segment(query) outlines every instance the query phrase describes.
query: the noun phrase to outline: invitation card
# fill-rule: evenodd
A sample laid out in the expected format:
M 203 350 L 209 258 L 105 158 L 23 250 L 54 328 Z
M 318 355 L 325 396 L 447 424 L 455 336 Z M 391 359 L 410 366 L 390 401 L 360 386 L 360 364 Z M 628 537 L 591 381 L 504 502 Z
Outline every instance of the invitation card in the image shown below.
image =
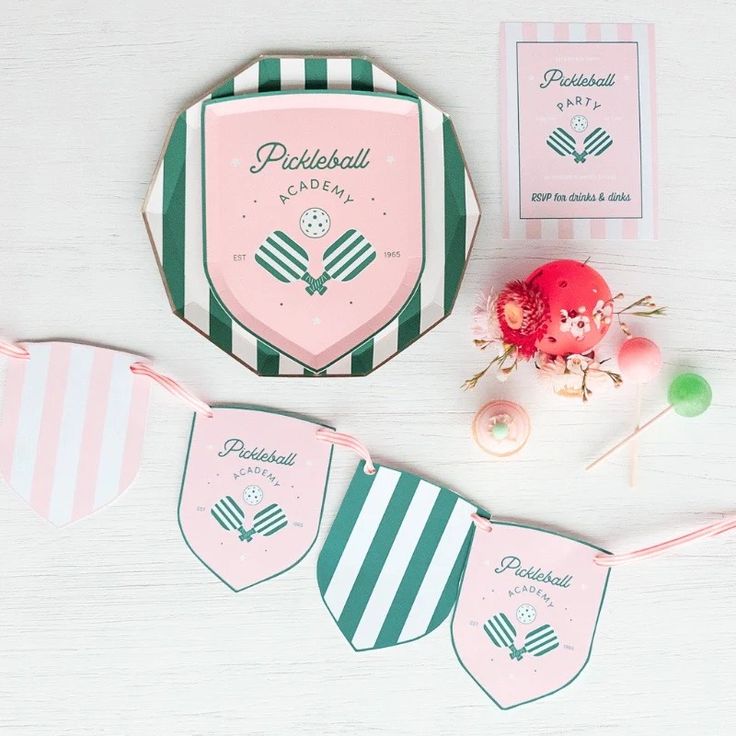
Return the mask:
M 518 239 L 655 239 L 657 235 L 656 144 L 654 26 L 649 24 L 537 23 L 505 23 L 501 25 L 502 162 L 504 201 L 503 237 Z

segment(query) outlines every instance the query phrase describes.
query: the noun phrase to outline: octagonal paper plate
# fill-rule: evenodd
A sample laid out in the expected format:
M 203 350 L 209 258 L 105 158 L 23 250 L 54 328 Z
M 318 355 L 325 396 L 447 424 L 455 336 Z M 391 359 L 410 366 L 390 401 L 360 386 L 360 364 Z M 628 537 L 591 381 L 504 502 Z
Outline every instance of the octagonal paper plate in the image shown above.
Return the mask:
M 224 350 L 261 375 L 365 375 L 401 351 L 445 317 L 452 308 L 479 219 L 478 204 L 449 117 L 371 62 L 362 58 L 262 57 L 181 112 L 174 123 L 142 210 L 174 313 Z

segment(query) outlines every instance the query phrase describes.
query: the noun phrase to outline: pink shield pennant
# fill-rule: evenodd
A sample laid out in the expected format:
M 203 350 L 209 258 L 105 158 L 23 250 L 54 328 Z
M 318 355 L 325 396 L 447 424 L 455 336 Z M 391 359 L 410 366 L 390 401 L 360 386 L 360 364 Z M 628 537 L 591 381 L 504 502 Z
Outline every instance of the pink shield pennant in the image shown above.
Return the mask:
M 194 417 L 186 466 L 179 504 L 179 522 L 185 541 L 201 562 L 234 591 L 238 592 L 279 574 L 296 565 L 307 553 L 315 541 L 319 528 L 332 454 L 332 444 L 318 438 L 317 430 L 323 425 L 304 419 L 264 409 L 229 407 L 217 407 L 211 417 L 198 414 Z
M 209 282 L 224 307 L 241 325 L 298 362 L 316 371 L 325 368 L 385 327 L 407 303 L 420 278 L 424 258 L 422 189 L 421 114 L 417 99 L 410 97 L 339 90 L 289 92 L 209 100 L 203 108 L 203 169 L 205 200 L 205 264 Z
M 9 485 L 41 515 L 56 526 L 62 526 L 86 516 L 117 498 L 133 481 L 139 468 L 151 382 L 131 372 L 131 364 L 139 360 L 139 356 L 104 348 L 67 342 L 24 343 L 28 358 L 11 360 L 8 367 L 0 432 L 0 469 Z
M 494 520 L 489 531 L 478 529 L 474 536 L 452 624 L 452 638 L 457 655 L 464 668 L 497 705 L 505 709 L 527 703 L 558 691 L 573 681 L 588 662 L 610 570 L 594 562 L 594 558 L 604 550 L 553 532 Z

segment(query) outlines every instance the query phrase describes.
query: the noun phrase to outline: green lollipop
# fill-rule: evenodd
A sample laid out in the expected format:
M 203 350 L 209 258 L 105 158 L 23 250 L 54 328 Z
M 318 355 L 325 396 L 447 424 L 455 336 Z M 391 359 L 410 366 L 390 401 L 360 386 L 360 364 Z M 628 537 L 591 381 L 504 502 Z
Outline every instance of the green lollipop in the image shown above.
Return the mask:
M 675 412 L 683 417 L 694 417 L 703 413 L 710 407 L 712 400 L 712 391 L 710 385 L 702 376 L 692 373 L 684 373 L 677 376 L 672 382 L 668 391 L 668 399 L 670 406 L 674 408 Z
M 654 424 L 659 419 L 672 410 L 684 417 L 695 417 L 704 413 L 710 406 L 712 402 L 712 391 L 710 385 L 702 376 L 692 373 L 684 373 L 679 375 L 671 382 L 668 392 L 668 406 L 586 467 L 586 470 L 590 470 Z

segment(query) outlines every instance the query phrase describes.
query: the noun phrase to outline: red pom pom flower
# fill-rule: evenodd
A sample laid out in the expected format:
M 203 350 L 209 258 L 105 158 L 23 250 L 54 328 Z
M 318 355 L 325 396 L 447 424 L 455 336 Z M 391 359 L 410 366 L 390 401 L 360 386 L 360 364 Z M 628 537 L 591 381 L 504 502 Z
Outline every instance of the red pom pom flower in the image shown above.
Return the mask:
M 508 283 L 499 294 L 496 303 L 496 312 L 504 342 L 517 348 L 519 357 L 529 361 L 537 351 L 536 343 L 544 336 L 550 320 L 550 310 L 548 302 L 537 285 L 524 281 L 516 280 Z

